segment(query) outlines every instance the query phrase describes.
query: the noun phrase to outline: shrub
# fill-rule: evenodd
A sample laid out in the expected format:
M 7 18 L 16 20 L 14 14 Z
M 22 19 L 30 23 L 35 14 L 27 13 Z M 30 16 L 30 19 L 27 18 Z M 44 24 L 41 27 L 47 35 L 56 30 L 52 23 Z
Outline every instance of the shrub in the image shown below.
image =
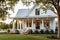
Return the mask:
M 48 30 L 46 30 L 45 33 L 48 34 L 51 32 Z
M 47 38 L 53 39 L 57 39 L 57 36 L 47 36 Z
M 30 29 L 28 34 L 33 34 L 33 31 Z
M 8 28 L 7 32 L 10 33 L 10 30 Z
M 44 34 L 44 30 L 41 30 L 40 33 L 43 34 Z
M 52 34 L 54 34 L 54 31 L 52 30 L 49 32 Z
M 58 28 L 56 26 L 55 33 L 56 35 L 58 32 Z
M 35 30 L 35 34 L 39 34 L 38 30 Z
M 56 34 L 59 32 L 55 31 L 55 35 Z
M 14 33 L 19 34 L 19 31 L 17 30 L 14 31 L 16 32 Z

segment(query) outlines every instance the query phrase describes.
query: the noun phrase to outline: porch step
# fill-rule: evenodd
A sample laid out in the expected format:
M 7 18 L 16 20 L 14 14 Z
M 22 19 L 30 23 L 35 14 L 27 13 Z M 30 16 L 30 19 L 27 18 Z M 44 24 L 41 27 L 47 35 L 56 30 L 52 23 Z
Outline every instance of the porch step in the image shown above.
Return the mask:
M 23 34 L 29 34 L 31 31 L 31 29 L 28 29 L 24 30 Z

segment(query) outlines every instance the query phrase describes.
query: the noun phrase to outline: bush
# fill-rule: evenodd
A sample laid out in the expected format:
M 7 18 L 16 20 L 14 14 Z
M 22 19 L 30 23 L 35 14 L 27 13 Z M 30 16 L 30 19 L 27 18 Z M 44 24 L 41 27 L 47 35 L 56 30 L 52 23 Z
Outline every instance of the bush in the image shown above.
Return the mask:
M 48 30 L 46 30 L 45 33 L 48 34 L 51 32 Z
M 56 26 L 55 33 L 56 35 L 58 32 L 58 28 Z
M 57 39 L 57 36 L 47 36 L 47 38 L 53 39 Z
M 40 33 L 43 34 L 44 34 L 44 30 L 41 30 Z
M 16 32 L 14 33 L 19 34 L 19 31 L 17 30 L 14 31 Z
M 55 35 L 56 34 L 59 32 L 55 31 Z
M 49 32 L 52 34 L 54 34 L 54 31 L 52 30 Z
M 33 34 L 33 31 L 30 29 L 28 34 Z
M 39 34 L 38 30 L 35 30 L 35 34 Z
M 10 30 L 8 28 L 7 32 L 10 33 Z

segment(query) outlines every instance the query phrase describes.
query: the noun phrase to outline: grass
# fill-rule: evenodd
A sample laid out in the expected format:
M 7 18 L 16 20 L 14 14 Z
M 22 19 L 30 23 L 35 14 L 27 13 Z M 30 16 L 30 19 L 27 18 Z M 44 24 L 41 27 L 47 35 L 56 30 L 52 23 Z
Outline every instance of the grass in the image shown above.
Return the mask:
M 47 34 L 30 34 L 30 35 L 22 35 L 22 34 L 0 34 L 0 40 L 55 40 L 55 39 L 49 39 L 49 38 L 47 38 L 48 35 Z M 56 39 L 57 40 L 57 39 Z

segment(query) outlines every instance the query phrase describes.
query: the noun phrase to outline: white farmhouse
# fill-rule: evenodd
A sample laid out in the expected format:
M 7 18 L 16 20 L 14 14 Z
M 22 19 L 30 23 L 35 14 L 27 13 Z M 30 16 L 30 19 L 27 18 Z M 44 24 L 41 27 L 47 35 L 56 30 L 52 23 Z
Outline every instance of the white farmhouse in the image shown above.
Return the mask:
M 15 30 L 16 29 L 22 32 L 28 29 L 31 29 L 32 31 L 39 30 L 37 31 L 44 30 L 44 31 L 47 30 L 51 30 L 55 31 L 56 25 L 55 17 L 56 18 L 57 17 L 55 13 L 51 10 L 48 9 L 45 14 L 44 10 L 43 12 L 43 9 L 39 9 L 39 7 L 38 6 L 34 6 L 30 9 L 19 9 L 15 17 L 12 17 L 14 21 L 13 22 L 13 26 L 12 30 Z

